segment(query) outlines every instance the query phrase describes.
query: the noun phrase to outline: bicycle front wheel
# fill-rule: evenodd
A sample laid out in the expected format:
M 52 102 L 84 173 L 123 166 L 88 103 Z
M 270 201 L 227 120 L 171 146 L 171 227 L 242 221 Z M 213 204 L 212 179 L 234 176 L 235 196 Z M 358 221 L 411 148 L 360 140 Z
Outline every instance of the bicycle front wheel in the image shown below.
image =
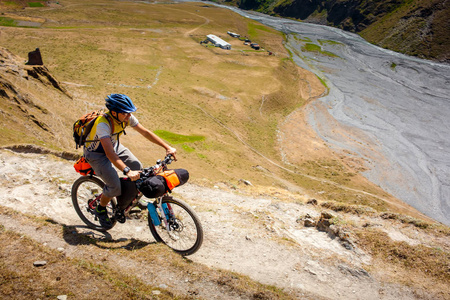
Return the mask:
M 74 182 L 71 193 L 73 205 L 78 215 L 85 224 L 91 228 L 100 231 L 106 231 L 106 229 L 100 225 L 99 221 L 94 212 L 98 204 L 105 183 L 100 178 L 89 176 L 82 176 Z M 112 212 L 115 211 L 116 203 L 115 197 L 113 198 L 108 205 L 108 214 L 114 226 L 116 222 Z
M 150 230 L 156 241 L 161 242 L 165 244 L 176 252 L 184 256 L 193 254 L 201 247 L 203 240 L 203 229 L 198 217 L 192 208 L 183 201 L 171 198 L 172 197 L 166 197 L 162 199 L 163 206 L 168 207 L 170 212 L 167 222 L 167 226 L 158 210 L 158 216 L 161 221 L 160 225 L 154 226 L 149 212 L 148 221 Z

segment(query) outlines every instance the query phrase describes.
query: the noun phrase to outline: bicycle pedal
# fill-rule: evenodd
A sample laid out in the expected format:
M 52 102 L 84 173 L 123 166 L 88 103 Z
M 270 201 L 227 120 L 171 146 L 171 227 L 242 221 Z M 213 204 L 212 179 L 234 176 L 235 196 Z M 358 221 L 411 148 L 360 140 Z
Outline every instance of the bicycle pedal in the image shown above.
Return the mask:
M 126 217 L 124 213 L 122 212 L 117 212 L 115 216 L 116 220 L 120 223 L 122 223 L 122 224 L 126 222 Z

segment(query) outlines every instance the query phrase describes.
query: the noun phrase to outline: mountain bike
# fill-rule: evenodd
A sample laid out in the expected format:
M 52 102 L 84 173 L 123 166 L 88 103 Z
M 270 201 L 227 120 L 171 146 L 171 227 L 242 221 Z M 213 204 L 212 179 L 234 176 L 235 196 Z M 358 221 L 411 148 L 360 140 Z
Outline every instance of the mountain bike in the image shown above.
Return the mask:
M 143 199 L 143 194 L 138 187 L 148 178 L 156 176 L 162 172 L 168 170 L 167 166 L 173 161 L 173 157 L 169 155 L 163 160 L 158 160 L 154 166 L 144 169 L 141 173 L 141 178 L 134 182 L 127 178 L 120 178 L 122 189 L 122 195 L 118 197 L 114 197 L 108 204 L 108 213 L 114 227 L 118 223 L 124 223 L 131 215 L 135 208 L 139 211 L 143 211 L 147 210 L 148 224 L 151 233 L 157 242 L 162 242 L 176 252 L 184 256 L 193 254 L 201 247 L 203 240 L 203 229 L 199 219 L 195 212 L 188 204 L 181 200 L 175 199 L 170 195 L 171 191 L 166 188 L 164 194 L 152 199 L 147 198 Z M 97 175 L 91 174 L 92 175 L 82 176 L 75 181 L 73 185 L 71 194 L 74 207 L 78 215 L 87 226 L 98 231 L 107 231 L 100 224 L 96 215 L 94 212 L 100 201 L 102 194 L 104 183 Z

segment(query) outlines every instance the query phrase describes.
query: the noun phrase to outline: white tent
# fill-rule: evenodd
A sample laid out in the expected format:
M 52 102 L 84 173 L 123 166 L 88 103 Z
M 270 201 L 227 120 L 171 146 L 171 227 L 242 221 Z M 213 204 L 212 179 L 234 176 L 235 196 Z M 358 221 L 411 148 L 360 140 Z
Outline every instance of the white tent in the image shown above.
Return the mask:
M 218 37 L 212 34 L 208 34 L 210 35 L 207 35 L 207 39 L 211 42 L 217 47 L 221 47 L 219 48 L 230 50 L 231 48 L 231 44 L 230 44 Z

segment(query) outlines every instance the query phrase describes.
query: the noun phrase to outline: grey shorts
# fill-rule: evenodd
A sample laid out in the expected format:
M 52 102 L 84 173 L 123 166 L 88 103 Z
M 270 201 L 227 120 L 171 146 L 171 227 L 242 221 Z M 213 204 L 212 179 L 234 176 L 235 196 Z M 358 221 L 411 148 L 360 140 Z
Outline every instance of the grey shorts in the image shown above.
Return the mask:
M 103 190 L 104 195 L 108 197 L 115 197 L 121 195 L 121 186 L 119 176 L 116 169 L 111 162 L 107 157 L 105 153 L 87 151 L 85 148 L 84 153 L 85 159 L 87 160 L 94 170 L 96 175 L 100 177 L 105 183 L 105 186 Z M 138 159 L 133 155 L 129 149 L 119 144 L 115 149 L 115 151 L 121 160 L 132 170 L 142 170 L 142 165 Z

